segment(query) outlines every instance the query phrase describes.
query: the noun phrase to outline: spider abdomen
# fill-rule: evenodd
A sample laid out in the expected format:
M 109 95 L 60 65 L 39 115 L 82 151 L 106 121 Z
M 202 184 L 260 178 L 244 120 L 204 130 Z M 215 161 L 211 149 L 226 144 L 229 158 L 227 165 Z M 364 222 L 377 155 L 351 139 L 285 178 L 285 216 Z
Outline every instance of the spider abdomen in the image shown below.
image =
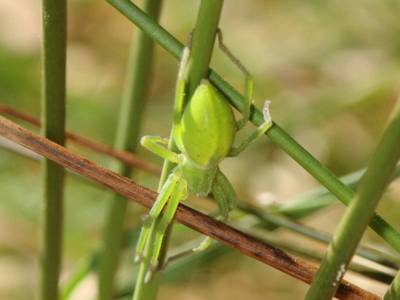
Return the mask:
M 232 146 L 236 132 L 236 125 L 234 115 L 232 109 L 225 98 L 207 81 L 205 79 L 197 88 L 189 102 L 185 108 L 180 124 L 175 137 L 179 148 L 190 160 L 202 166 L 212 166 L 216 165 L 227 156 Z

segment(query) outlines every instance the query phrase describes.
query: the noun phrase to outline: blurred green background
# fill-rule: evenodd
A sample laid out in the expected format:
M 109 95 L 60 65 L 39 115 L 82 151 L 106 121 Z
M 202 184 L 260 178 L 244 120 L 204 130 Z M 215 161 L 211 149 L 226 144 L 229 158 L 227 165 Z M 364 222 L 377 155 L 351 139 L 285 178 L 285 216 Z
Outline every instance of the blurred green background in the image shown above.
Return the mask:
M 339 176 L 365 167 L 397 97 L 400 77 L 400 23 L 398 19 L 400 1 L 392 0 L 383 1 L 369 0 L 356 1 L 236 0 L 225 1 L 221 22 L 226 43 L 256 77 L 256 105 L 261 106 L 265 98 L 272 100 L 272 114 L 274 119 L 309 151 Z M 131 37 L 137 32 L 133 25 L 104 1 L 72 0 L 68 2 L 68 77 L 67 126 L 69 130 L 112 145 Z M 5 141 L 0 139 L 0 299 L 33 299 L 38 282 L 38 247 L 41 210 L 41 186 L 40 167 L 37 162 L 6 149 Z M 282 299 L 302 299 L 307 285 L 233 251 L 208 262 L 203 261 L 172 277 L 162 286 L 159 299 Z M 1 0 L 0 5 L 0 102 L 39 117 L 40 109 L 40 42 L 41 28 L 40 1 L 22 0 Z M 267 200 L 286 201 L 319 184 L 279 149 L 261 138 L 238 158 L 225 161 L 222 166 L 241 199 L 260 205 Z M 97 249 L 100 241 L 109 192 L 75 176 L 68 176 L 65 195 L 66 203 L 63 282 L 81 260 Z M 143 133 L 167 136 L 170 124 L 177 62 L 157 45 L 150 92 L 144 119 Z M 199 0 L 165 0 L 162 11 L 161 24 L 183 42 L 195 23 Z M 399 228 L 400 184 L 394 182 L 378 209 L 386 219 Z M 305 220 L 308 225 L 332 233 L 343 211 L 342 204 L 338 204 Z M 236 87 L 242 89 L 243 77 L 216 48 L 211 66 Z M 126 286 L 134 274 L 131 248 L 125 251 L 118 278 L 119 285 Z M 91 275 L 80 286 L 72 299 L 93 299 L 96 287 L 95 276 Z M 382 295 L 387 286 L 350 273 L 347 278 L 362 287 Z M 144 209 L 132 203 L 125 228 L 139 226 Z M 289 238 L 321 251 L 325 247 L 281 230 L 270 235 Z M 84 149 L 72 147 L 76 151 L 105 166 L 109 166 L 112 160 Z M 179 243 L 197 235 L 178 225 L 175 229 L 175 242 Z M 134 180 L 152 188 L 156 187 L 157 179 L 139 172 Z M 363 241 L 386 249 L 381 240 L 369 229 Z M 140 156 L 160 164 L 160 159 L 140 149 Z M 192 199 L 190 204 L 198 208 L 208 209 L 213 206 Z

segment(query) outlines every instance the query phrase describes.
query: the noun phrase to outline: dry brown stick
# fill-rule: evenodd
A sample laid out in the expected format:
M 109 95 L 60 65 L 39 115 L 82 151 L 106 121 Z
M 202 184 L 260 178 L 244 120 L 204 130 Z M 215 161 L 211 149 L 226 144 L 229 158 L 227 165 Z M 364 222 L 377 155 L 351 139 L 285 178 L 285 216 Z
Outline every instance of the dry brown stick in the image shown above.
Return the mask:
M 155 165 L 140 159 L 135 155 L 131 153 L 124 151 L 118 151 L 104 144 L 97 142 L 93 140 L 71 132 L 66 132 L 67 140 L 72 142 L 78 145 L 88 148 L 96 152 L 113 157 L 128 165 L 141 170 L 146 171 L 157 176 L 161 175 L 160 174 L 160 168 Z M 0 113 L 9 115 L 38 127 L 41 127 L 40 120 L 28 114 L 18 111 L 11 107 L 0 103 Z
M 137 184 L 132 181 L 75 154 L 63 147 L 27 130 L 22 128 L 10 120 L 0 116 L 0 135 L 58 163 L 68 169 L 74 172 L 91 179 L 144 206 L 150 208 L 153 204 L 157 194 L 150 190 Z M 225 224 L 211 218 L 180 203 L 175 218 L 179 222 L 201 233 L 211 237 L 230 247 L 234 248 L 246 255 L 271 266 L 304 282 L 310 284 L 316 271 L 315 267 L 297 258 L 290 256 L 283 251 Z M 377 295 L 373 294 L 343 280 L 335 296 L 340 299 L 380 299 Z

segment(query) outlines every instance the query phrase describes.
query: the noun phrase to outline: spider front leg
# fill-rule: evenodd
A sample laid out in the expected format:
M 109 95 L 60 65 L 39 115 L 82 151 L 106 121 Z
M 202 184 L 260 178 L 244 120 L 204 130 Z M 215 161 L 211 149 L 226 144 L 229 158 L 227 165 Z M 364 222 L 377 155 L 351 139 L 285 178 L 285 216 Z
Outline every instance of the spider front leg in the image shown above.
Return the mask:
M 175 102 L 173 120 L 174 126 L 175 128 L 179 127 L 180 122 L 184 109 L 185 88 L 186 88 L 187 75 L 190 64 L 189 63 L 190 50 L 188 47 L 184 47 L 183 56 L 180 65 L 176 87 Z M 175 163 L 179 163 L 179 155 L 171 151 L 168 147 L 169 143 L 169 139 L 164 138 L 156 136 L 143 136 L 140 141 L 143 146 L 152 152 L 165 159 Z
M 154 240 L 150 242 L 152 242 L 151 256 L 149 257 L 150 261 L 150 266 L 148 271 L 146 275 L 146 283 L 151 279 L 152 274 L 158 265 L 158 260 L 165 233 L 174 216 L 180 201 L 186 199 L 188 195 L 187 186 L 186 180 L 179 175 L 177 175 L 178 172 L 176 168 L 170 176 L 177 177 L 176 185 L 166 206 L 160 220 L 157 221 L 154 232 L 155 232 Z
M 173 172 L 167 179 L 162 188 L 143 225 L 136 247 L 135 263 L 144 257 L 144 252 L 151 251 L 146 249 L 146 247 L 148 240 L 152 240 L 151 233 L 155 222 L 168 200 L 175 190 L 179 177 Z M 140 142 L 144 147 L 161 157 L 174 163 L 178 163 L 180 159 L 178 154 L 166 148 L 170 140 L 156 136 L 143 136 Z
M 141 145 L 155 154 L 161 157 L 174 163 L 178 163 L 180 162 L 180 158 L 178 154 L 172 151 L 167 148 L 169 141 L 168 139 L 157 136 L 143 136 L 140 141 Z
M 151 237 L 152 226 L 157 218 L 161 213 L 165 205 L 176 189 L 177 183 L 180 178 L 173 173 L 171 173 L 161 190 L 145 221 L 141 230 L 139 238 L 137 243 L 135 257 L 135 262 L 136 262 L 144 258 L 144 254 L 146 247 L 147 243 Z
M 237 201 L 237 197 L 235 192 L 231 184 L 222 172 L 218 169 L 212 188 L 212 193 L 213 197 L 217 203 L 219 208 L 219 216 L 216 218 L 224 223 L 227 219 L 228 221 L 230 211 L 234 209 L 236 206 Z M 212 241 L 211 237 L 206 237 L 200 244 L 200 245 L 192 250 L 195 252 L 202 251 L 209 247 Z

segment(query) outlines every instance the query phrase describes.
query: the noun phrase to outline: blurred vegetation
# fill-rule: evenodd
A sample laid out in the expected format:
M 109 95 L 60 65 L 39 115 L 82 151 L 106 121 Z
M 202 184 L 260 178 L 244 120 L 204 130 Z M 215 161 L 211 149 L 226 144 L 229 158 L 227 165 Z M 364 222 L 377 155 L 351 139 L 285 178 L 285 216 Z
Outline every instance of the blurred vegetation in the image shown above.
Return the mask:
M 399 0 L 380 1 L 370 0 L 347 2 L 330 0 L 318 1 L 237 0 L 225 2 L 221 23 L 226 42 L 256 78 L 256 102 L 259 106 L 265 98 L 272 99 L 272 116 L 312 153 L 339 176 L 364 167 L 383 129 L 398 92 L 400 76 L 400 23 L 398 19 Z M 67 129 L 112 145 L 132 31 L 137 29 L 104 2 L 91 0 L 73 0 L 69 2 Z M 39 170 L 39 164 L 0 147 L 0 299 L 32 299 L 38 280 L 38 222 L 42 207 Z M 306 289 L 305 285 L 279 272 L 234 252 L 219 256 L 209 264 L 195 265 L 182 276 L 173 276 L 161 289 L 160 299 L 244 299 L 250 296 L 254 299 L 299 299 Z M 38 117 L 40 109 L 40 6 L 38 1 L 20 0 L 2 0 L 0 4 L 0 101 Z M 281 151 L 262 139 L 249 148 L 239 158 L 225 161 L 222 166 L 241 198 L 259 205 L 267 198 L 283 202 L 317 185 L 312 178 Z M 67 277 L 80 260 L 96 250 L 100 242 L 108 192 L 78 177 L 68 176 L 66 188 L 65 249 L 63 279 Z M 144 133 L 167 136 L 171 120 L 173 93 L 177 64 L 165 51 L 157 47 L 152 82 L 145 119 Z M 163 6 L 161 24 L 183 41 L 193 27 L 199 1 L 168 0 Z M 378 210 L 386 219 L 399 229 L 400 185 L 395 181 Z M 333 231 L 343 210 L 339 204 L 306 220 L 307 225 L 329 232 Z M 229 82 L 241 89 L 242 76 L 216 48 L 212 64 Z M 126 286 L 133 275 L 132 249 L 127 249 L 119 275 L 121 286 Z M 74 299 L 89 299 L 95 292 L 95 277 L 89 277 L 76 292 Z M 382 295 L 386 286 L 350 274 L 351 282 Z M 139 226 L 144 209 L 130 204 L 126 228 Z M 177 224 L 174 237 L 177 244 L 197 235 Z M 108 167 L 112 160 L 81 149 L 73 149 Z M 139 174 L 135 180 L 155 189 L 157 180 L 145 174 Z M 368 229 L 364 241 L 386 249 L 381 240 Z M 192 201 L 190 205 L 204 209 L 213 208 L 207 201 Z M 280 229 L 276 234 L 299 241 L 299 237 Z M 159 159 L 141 149 L 141 157 L 160 163 Z M 308 246 L 322 251 L 322 245 L 302 242 Z

